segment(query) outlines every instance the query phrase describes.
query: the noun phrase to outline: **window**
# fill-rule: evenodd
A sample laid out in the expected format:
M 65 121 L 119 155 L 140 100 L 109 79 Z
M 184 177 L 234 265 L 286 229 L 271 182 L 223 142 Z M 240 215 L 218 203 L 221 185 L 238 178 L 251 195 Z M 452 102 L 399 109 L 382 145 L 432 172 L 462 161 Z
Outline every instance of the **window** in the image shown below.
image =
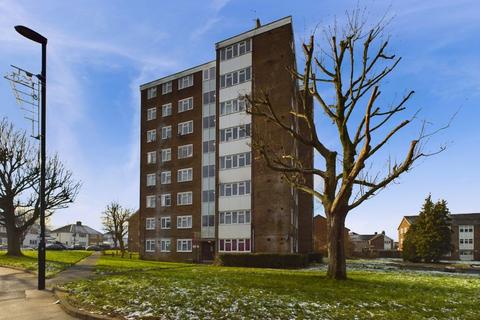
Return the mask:
M 247 39 L 240 42 L 231 45 L 221 49 L 220 52 L 220 60 L 222 61 L 234 58 L 245 54 L 251 52 L 251 39 Z
M 220 225 L 241 224 L 250 224 L 251 222 L 251 211 L 249 210 L 240 210 L 238 211 L 231 211 L 219 212 L 220 224 L 219 222 Z
M 203 118 L 203 129 L 214 128 L 215 126 L 216 119 L 215 115 L 211 115 L 213 116 L 208 116 Z
M 165 216 L 167 217 L 161 217 L 160 220 L 161 229 L 170 229 L 171 227 L 171 217 L 169 216 Z
M 186 192 L 181 192 L 177 193 L 177 205 L 191 205 L 192 203 L 192 192 L 190 191 Z
M 162 162 L 166 162 L 171 160 L 171 148 L 166 148 L 168 149 L 162 149 L 161 152 L 161 160 Z
M 215 152 L 215 140 L 209 140 L 211 141 L 207 141 L 203 142 L 203 153 L 206 153 Z
M 193 108 L 193 97 L 188 97 L 190 98 L 183 99 L 178 101 L 178 113 L 179 113 L 194 109 Z
M 193 74 L 178 79 L 178 89 L 180 90 L 188 87 L 193 86 Z
M 145 240 L 145 251 L 148 252 L 155 252 L 155 240 Z
M 171 171 L 165 171 L 161 172 L 161 184 L 170 184 L 171 182 Z
M 172 83 L 170 80 L 169 82 L 163 83 L 162 86 L 162 95 L 168 94 L 168 93 L 172 92 Z
M 193 168 L 188 168 L 184 169 L 179 169 L 177 172 L 177 182 L 181 182 L 192 181 L 193 179 Z
M 192 239 L 178 239 L 177 242 L 177 252 L 192 252 Z
M 226 142 L 238 140 L 250 137 L 250 133 L 251 125 L 249 124 L 244 124 L 246 125 L 242 125 L 235 127 L 228 128 L 220 130 L 220 141 L 222 142 Z
M 165 126 L 161 128 L 161 133 L 162 139 L 167 139 L 171 138 L 172 134 L 172 127 L 170 126 Z
M 161 194 L 161 206 L 163 207 L 167 207 L 171 206 L 172 202 L 171 204 L 171 194 Z
M 191 121 L 183 122 L 178 124 L 178 134 L 181 135 L 185 135 L 193 133 L 193 120 L 189 120 Z
M 211 67 L 211 68 L 203 70 L 203 79 L 204 81 L 211 80 L 215 79 L 216 75 L 216 67 Z
M 207 92 L 203 93 L 203 105 L 206 105 L 215 103 L 216 97 L 216 92 L 214 91 L 209 91 L 211 92 Z
M 148 130 L 147 133 L 147 143 L 151 142 L 156 141 L 156 130 L 154 129 L 150 130 Z
M 250 239 L 220 239 L 219 251 L 226 252 L 249 252 L 250 250 Z
M 156 87 L 152 87 L 152 88 L 147 89 L 147 99 L 151 99 L 156 97 L 157 95 L 157 89 Z
M 151 108 L 147 109 L 147 121 L 148 121 L 156 119 L 156 107 Z
M 251 80 L 251 67 L 247 67 L 247 68 L 242 69 L 221 75 L 220 82 L 220 88 L 225 88 L 237 85 Z
M 212 227 L 214 226 L 215 216 L 213 215 L 205 215 L 203 216 L 202 217 L 202 227 Z
M 230 114 L 239 112 L 247 110 L 246 109 L 246 99 L 243 97 L 235 99 L 234 99 L 223 102 L 220 103 L 220 116 L 222 116 Z
M 155 218 L 146 218 L 146 230 L 155 230 Z
M 149 208 L 155 208 L 156 206 L 156 196 L 154 195 L 148 195 L 150 196 L 146 196 L 146 207 Z
M 202 202 L 211 202 L 215 201 L 215 191 L 213 190 L 204 190 L 202 193 Z
M 230 183 L 224 183 L 220 184 L 220 196 L 238 196 L 250 194 L 250 182 L 249 180 L 247 181 L 236 182 Z
M 164 117 L 171 116 L 172 114 L 172 105 L 173 104 L 170 103 L 162 105 L 162 117 Z
M 207 166 L 203 166 L 203 178 L 210 177 L 214 177 L 215 175 L 215 165 L 205 165 Z
M 243 153 L 237 154 L 224 156 L 220 157 L 219 162 L 220 160 L 220 169 L 222 170 L 226 169 L 239 168 L 249 166 L 251 165 L 251 153 L 249 152 L 245 152 L 247 153 Z
M 170 252 L 171 250 L 171 239 L 161 239 L 160 242 L 160 251 L 163 252 Z
M 156 184 L 156 174 L 154 173 L 150 174 L 147 174 L 146 177 L 146 185 L 149 186 L 155 186 Z
M 183 229 L 192 228 L 192 216 L 190 215 L 186 215 L 188 216 L 178 216 L 177 219 L 177 228 L 179 229 Z
M 186 145 L 180 146 L 178 148 L 178 159 L 181 159 L 191 157 L 193 156 L 193 144 L 188 144 L 190 145 Z
M 148 152 L 147 155 L 147 164 L 152 164 L 156 163 L 156 151 L 152 151 L 154 152 Z

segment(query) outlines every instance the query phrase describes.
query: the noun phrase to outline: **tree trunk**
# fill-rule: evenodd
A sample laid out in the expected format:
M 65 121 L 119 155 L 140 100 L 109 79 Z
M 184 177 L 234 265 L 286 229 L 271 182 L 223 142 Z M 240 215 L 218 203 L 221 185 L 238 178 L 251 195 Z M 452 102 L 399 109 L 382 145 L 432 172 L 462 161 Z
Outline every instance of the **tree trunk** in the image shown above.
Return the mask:
M 21 243 L 22 233 L 19 231 L 17 229 L 14 221 L 10 221 L 13 219 L 7 219 L 6 224 L 7 234 L 8 248 L 7 255 L 12 256 L 21 256 L 23 255 L 21 251 Z
M 346 215 L 341 213 L 330 213 L 327 217 L 328 248 L 329 265 L 328 266 L 327 277 L 338 280 L 346 280 L 346 267 L 345 244 L 345 237 L 344 233 L 345 227 L 345 219 Z
M 124 242 L 122 237 L 118 240 L 119 242 L 119 244 L 121 252 L 121 256 L 123 259 L 125 251 L 124 246 Z

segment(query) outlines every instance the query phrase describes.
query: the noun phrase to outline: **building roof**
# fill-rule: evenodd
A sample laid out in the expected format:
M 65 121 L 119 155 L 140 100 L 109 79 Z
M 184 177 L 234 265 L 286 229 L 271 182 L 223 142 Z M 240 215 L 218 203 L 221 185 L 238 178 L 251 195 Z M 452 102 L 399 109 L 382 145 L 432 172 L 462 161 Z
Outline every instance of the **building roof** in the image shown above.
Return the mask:
M 379 234 L 355 234 L 350 236 L 352 240 L 364 241 L 368 241 L 377 236 Z
M 451 214 L 450 216 L 452 220 L 452 224 L 458 225 L 461 224 L 480 224 L 480 213 L 464 213 L 462 214 Z M 403 218 L 407 220 L 411 225 L 419 215 L 413 215 L 411 216 L 404 216 Z
M 83 233 L 91 235 L 102 235 L 102 233 L 88 226 L 79 224 L 75 224 L 70 224 L 51 231 L 51 233 Z

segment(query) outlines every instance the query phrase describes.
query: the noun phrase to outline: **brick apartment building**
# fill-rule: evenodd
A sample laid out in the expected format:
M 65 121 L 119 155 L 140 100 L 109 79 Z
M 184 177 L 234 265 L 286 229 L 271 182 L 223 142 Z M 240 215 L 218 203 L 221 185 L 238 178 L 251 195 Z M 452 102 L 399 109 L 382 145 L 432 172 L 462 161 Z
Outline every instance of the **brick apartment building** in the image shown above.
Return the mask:
M 468 214 L 451 214 L 452 244 L 452 251 L 444 259 L 472 261 L 473 260 L 480 260 L 480 213 L 472 213 Z M 418 216 L 404 216 L 398 228 L 399 244 L 399 250 L 402 250 L 405 235 L 408 230 L 417 217 Z
M 258 22 L 256 28 L 216 43 L 216 60 L 140 85 L 141 99 L 140 236 L 140 254 L 145 259 L 184 261 L 199 261 L 212 260 L 217 252 L 308 252 L 312 250 L 313 198 L 297 191 L 281 181 L 281 175 L 268 169 L 261 158 L 255 155 L 251 147 L 252 135 L 270 136 L 275 143 L 302 156 L 306 166 L 312 166 L 314 150 L 297 144 L 281 130 L 246 112 L 247 105 L 245 95 L 254 95 L 262 90 L 269 90 L 270 98 L 281 116 L 290 120 L 293 127 L 297 125 L 288 113 L 298 107 L 299 86 L 290 75 L 288 68 L 296 69 L 296 61 L 291 16 L 261 26 Z M 306 178 L 313 186 L 313 177 Z

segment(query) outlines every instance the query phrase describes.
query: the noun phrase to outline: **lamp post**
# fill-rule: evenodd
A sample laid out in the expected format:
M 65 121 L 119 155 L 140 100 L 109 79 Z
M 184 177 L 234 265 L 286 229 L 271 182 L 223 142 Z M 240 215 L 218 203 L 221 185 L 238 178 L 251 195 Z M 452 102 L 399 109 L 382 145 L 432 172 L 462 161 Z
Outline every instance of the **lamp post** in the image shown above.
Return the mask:
M 39 194 L 40 200 L 40 242 L 38 248 L 38 290 L 45 290 L 45 210 L 46 206 L 45 199 L 46 162 L 46 55 L 47 39 L 38 33 L 24 26 L 19 25 L 14 27 L 18 33 L 28 39 L 41 44 L 42 48 L 42 66 L 41 73 L 38 77 L 41 83 L 41 95 L 40 128 L 40 190 Z

